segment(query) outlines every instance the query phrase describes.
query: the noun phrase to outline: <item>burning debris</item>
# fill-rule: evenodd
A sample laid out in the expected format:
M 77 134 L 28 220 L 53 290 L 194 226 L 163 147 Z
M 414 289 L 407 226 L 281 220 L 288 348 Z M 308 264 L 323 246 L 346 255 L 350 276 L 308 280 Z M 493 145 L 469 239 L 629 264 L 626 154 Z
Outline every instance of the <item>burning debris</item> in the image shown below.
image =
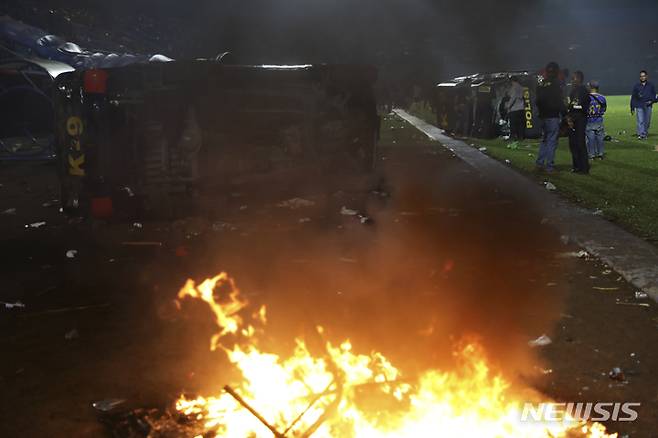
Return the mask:
M 211 337 L 210 350 L 222 350 L 242 376 L 240 381 L 230 382 L 219 395 L 194 397 L 180 396 L 175 405 L 175 412 L 164 414 L 157 411 L 134 411 L 122 420 L 119 428 L 130 428 L 132 435 L 125 433 L 118 436 L 292 437 L 414 437 L 435 435 L 439 431 L 447 436 L 484 437 L 490 436 L 559 437 L 575 436 L 608 437 L 603 426 L 570 418 L 560 422 L 520 422 L 523 401 L 508 381 L 491 370 L 483 348 L 474 342 L 464 343 L 454 353 L 457 368 L 453 371 L 427 370 L 416 376 L 404 376 L 382 353 L 358 354 L 348 340 L 338 344 L 324 339 L 325 331 L 318 326 L 318 334 L 323 344 L 322 351 L 314 353 L 304 340 L 297 338 L 294 353 L 287 358 L 259 349 L 259 338 L 267 322 L 265 306 L 249 315 L 247 302 L 225 272 L 198 285 L 189 279 L 178 295 L 177 308 L 188 298 L 200 299 L 209 305 L 219 331 Z M 236 341 L 230 346 L 228 339 Z

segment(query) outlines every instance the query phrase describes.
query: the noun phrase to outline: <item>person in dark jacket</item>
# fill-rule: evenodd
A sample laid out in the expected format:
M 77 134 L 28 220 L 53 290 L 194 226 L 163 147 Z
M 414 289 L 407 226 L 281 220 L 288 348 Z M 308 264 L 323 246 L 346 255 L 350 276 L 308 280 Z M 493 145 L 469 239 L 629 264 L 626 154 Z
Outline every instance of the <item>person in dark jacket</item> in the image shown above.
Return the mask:
M 540 120 L 542 132 L 542 138 L 536 163 L 537 168 L 551 173 L 554 169 L 554 160 L 555 152 L 557 148 L 560 128 L 561 118 L 566 112 L 562 90 L 559 80 L 559 64 L 552 62 L 546 66 L 543 80 L 538 84 L 536 102 L 538 109 L 538 116 Z
M 569 128 L 569 145 L 572 156 L 573 172 L 583 174 L 588 174 L 590 168 L 586 143 L 586 135 L 587 117 L 589 112 L 590 98 L 589 93 L 584 83 L 584 75 L 580 70 L 573 73 L 571 93 L 570 91 L 567 121 Z
M 637 126 L 637 133 L 638 139 L 646 139 L 649 131 L 652 113 L 652 104 L 658 102 L 655 86 L 648 80 L 648 74 L 644 69 L 640 73 L 640 82 L 635 85 L 631 97 L 631 114 L 636 114 Z

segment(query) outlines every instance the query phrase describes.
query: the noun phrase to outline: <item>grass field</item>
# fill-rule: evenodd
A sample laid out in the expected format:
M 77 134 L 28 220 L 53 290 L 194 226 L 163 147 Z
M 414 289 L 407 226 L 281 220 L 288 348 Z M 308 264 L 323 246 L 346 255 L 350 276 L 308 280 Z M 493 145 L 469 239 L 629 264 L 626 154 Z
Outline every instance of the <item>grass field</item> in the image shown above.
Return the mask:
M 567 138 L 561 138 L 555 159 L 557 172 L 550 175 L 536 172 L 534 163 L 537 155 L 539 140 L 528 140 L 518 144 L 518 148 L 510 147 L 510 143 L 501 139 L 486 140 L 473 138 L 469 142 L 479 147 L 486 146 L 488 154 L 502 161 L 509 160 L 512 166 L 531 177 L 541 182 L 550 181 L 556 186 L 559 193 L 584 207 L 601 210 L 603 216 L 653 243 L 658 243 L 658 118 L 651 128 L 648 140 L 640 141 L 635 138 L 635 118 L 630 115 L 629 96 L 609 96 L 608 101 L 608 109 L 605 120 L 606 134 L 613 136 L 613 141 L 605 143 L 606 159 L 593 161 L 589 177 L 570 173 L 571 159 Z M 427 107 L 415 105 L 410 108 L 411 112 L 431 123 L 435 123 L 435 117 Z

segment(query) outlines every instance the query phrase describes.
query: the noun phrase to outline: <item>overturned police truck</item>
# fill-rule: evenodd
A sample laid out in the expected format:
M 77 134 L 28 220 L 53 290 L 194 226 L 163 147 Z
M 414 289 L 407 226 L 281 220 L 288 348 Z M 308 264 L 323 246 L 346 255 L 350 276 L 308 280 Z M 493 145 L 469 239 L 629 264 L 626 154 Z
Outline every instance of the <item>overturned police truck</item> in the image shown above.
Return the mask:
M 324 169 L 336 168 L 359 172 L 366 171 L 373 166 L 379 129 L 379 122 L 373 90 L 377 72 L 370 66 L 331 65 L 261 66 L 229 65 L 211 59 L 130 65 L 123 67 L 69 72 L 58 77 L 54 99 L 56 116 L 55 133 L 63 206 L 65 210 L 102 216 L 139 204 L 144 211 L 158 215 L 168 215 L 176 202 L 199 192 L 215 192 L 223 190 L 231 179 L 242 174 L 265 173 L 273 170 L 311 164 Z
M 449 81 L 436 84 L 433 104 L 436 112 L 438 126 L 450 133 L 481 138 L 490 138 L 509 135 L 510 131 L 509 118 L 506 110 L 507 98 L 511 85 L 511 77 L 517 77 L 524 90 L 525 136 L 529 138 L 538 138 L 541 133 L 537 115 L 536 103 L 536 91 L 540 78 L 539 74 L 526 71 L 512 71 L 506 72 L 479 74 L 455 78 Z

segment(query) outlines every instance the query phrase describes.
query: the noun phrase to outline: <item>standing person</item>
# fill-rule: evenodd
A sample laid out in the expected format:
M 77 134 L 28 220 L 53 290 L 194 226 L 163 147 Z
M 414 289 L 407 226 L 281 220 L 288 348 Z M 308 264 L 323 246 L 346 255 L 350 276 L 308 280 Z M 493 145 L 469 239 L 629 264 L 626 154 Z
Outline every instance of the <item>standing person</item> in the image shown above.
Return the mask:
M 637 128 L 637 137 L 642 140 L 647 138 L 650 126 L 652 113 L 652 107 L 653 103 L 657 102 L 656 95 L 656 90 L 653 84 L 648 81 L 648 72 L 643 69 L 640 73 L 640 82 L 635 85 L 631 97 L 631 114 L 636 114 Z
M 568 109 L 567 120 L 569 127 L 569 145 L 572 156 L 573 172 L 583 174 L 588 174 L 590 168 L 585 140 L 586 134 L 587 116 L 589 112 L 589 103 L 590 99 L 588 91 L 584 84 L 584 75 L 581 70 L 573 73 L 571 91 L 569 97 L 569 105 Z
M 524 114 L 525 104 L 523 95 L 524 89 L 520 83 L 518 76 L 511 76 L 511 87 L 508 94 L 509 98 L 507 105 L 510 123 L 510 138 L 514 141 L 522 141 L 525 137 L 525 118 Z
M 588 155 L 590 159 L 604 159 L 604 139 L 605 135 L 604 126 L 604 115 L 607 109 L 607 101 L 605 97 L 599 93 L 599 85 L 598 81 L 592 81 L 589 83 L 590 93 L 589 109 L 587 119 L 586 134 Z
M 550 173 L 554 171 L 554 160 L 555 152 L 557 147 L 560 128 L 561 118 L 565 113 L 565 108 L 562 90 L 558 76 L 560 71 L 558 63 L 552 62 L 545 67 L 545 76 L 538 86 L 536 102 L 542 131 L 542 140 L 539 147 L 538 157 L 536 161 L 537 168 L 541 170 L 545 170 Z

